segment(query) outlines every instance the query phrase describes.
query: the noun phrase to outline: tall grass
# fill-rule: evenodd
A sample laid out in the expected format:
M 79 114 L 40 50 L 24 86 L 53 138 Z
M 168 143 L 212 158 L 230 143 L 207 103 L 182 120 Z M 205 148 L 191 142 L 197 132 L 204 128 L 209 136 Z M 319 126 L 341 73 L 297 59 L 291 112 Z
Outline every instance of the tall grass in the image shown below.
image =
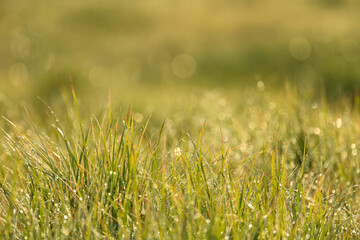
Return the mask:
M 319 112 L 323 126 L 321 136 L 317 129 L 307 130 L 307 122 L 316 121 L 314 116 L 302 114 L 310 111 L 306 102 L 292 95 L 286 106 L 287 112 L 279 110 L 269 121 L 278 122 L 278 126 L 259 135 L 260 129 L 250 139 L 258 142 L 253 144 L 253 150 L 237 154 L 250 145 L 232 146 L 225 138 L 225 130 L 230 126 L 218 125 L 221 138 L 217 140 L 205 121 L 197 136 L 179 134 L 175 137 L 169 133 L 171 118 L 157 127 L 149 127 L 150 119 L 142 123 L 135 122 L 131 110 L 119 112 L 113 110 L 110 102 L 101 117 L 82 118 L 74 89 L 73 94 L 76 127 L 65 127 L 52 109 L 48 107 L 51 126 L 43 127 L 44 132 L 40 131 L 29 114 L 30 127 L 24 128 L 5 118 L 11 130 L 4 131 L 4 143 L 8 156 L 0 180 L 0 232 L 3 238 L 12 239 L 164 239 L 307 239 L 360 238 L 359 212 L 359 161 L 355 154 L 356 146 L 351 145 L 351 150 L 343 150 L 358 130 L 356 122 L 340 129 L 327 124 L 336 114 L 325 108 L 325 102 Z M 346 115 L 349 123 L 358 117 L 344 108 L 344 124 Z M 261 109 L 265 104 L 258 103 L 258 119 L 263 117 Z M 347 156 L 340 155 L 347 151 L 352 151 Z M 74 126 L 66 121 L 65 126 Z M 252 114 L 245 119 L 251 121 Z M 236 134 L 236 126 L 232 130 Z

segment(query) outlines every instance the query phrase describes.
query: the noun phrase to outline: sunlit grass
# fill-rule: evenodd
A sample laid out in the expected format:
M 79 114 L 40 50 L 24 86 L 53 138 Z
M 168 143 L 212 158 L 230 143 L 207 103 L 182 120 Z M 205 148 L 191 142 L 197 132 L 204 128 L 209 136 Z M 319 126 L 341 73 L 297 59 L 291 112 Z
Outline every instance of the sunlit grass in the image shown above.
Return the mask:
M 50 4 L 45 1 L 0 0 L 0 216 L 0 239 L 283 239 L 360 239 L 359 196 L 360 156 L 359 94 L 357 88 L 360 77 L 359 64 L 360 59 L 359 0 L 303 0 L 283 2 L 272 0 L 215 1 L 187 0 L 177 1 L 155 0 L 138 2 L 105 0 L 81 2 L 65 0 Z M 75 79 L 69 90 L 68 75 Z
M 170 116 L 162 123 L 145 114 L 135 120 L 134 110 L 120 110 L 109 101 L 102 114 L 94 116 L 81 114 L 74 91 L 70 117 L 59 116 L 48 106 L 48 125 L 39 127 L 29 112 L 26 123 L 19 125 L 4 117 L 8 127 L 3 133 L 3 149 L 8 155 L 3 156 L 0 183 L 0 232 L 4 238 L 37 239 L 41 237 L 57 239 L 73 238 L 178 239 L 242 239 L 246 238 L 307 239 L 359 238 L 359 187 L 358 182 L 360 171 L 358 159 L 358 113 L 345 98 L 337 105 L 328 105 L 325 99 L 319 101 L 289 86 L 275 97 L 258 84 L 258 88 L 250 91 L 231 103 L 220 91 L 206 92 L 203 97 L 198 97 L 196 106 L 185 108 L 183 114 Z

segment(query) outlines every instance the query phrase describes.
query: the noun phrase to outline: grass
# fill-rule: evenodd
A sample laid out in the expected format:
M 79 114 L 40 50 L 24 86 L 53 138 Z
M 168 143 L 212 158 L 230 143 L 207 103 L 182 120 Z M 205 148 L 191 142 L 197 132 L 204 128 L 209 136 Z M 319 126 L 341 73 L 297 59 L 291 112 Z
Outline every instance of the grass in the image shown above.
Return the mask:
M 359 188 L 360 167 L 359 156 L 359 96 L 356 90 L 360 77 L 359 64 L 360 34 L 358 28 L 360 3 L 356 0 L 328 0 L 279 2 L 275 1 L 147 1 L 140 3 L 124 1 L 88 1 L 86 5 L 68 0 L 55 3 L 0 0 L 0 149 L 0 239 L 248 239 L 360 239 L 359 210 L 360 201 Z M 75 79 L 72 89 L 68 89 L 68 73 Z M 106 96 L 110 87 L 112 96 Z
M 358 65 L 360 44 L 360 35 L 358 28 L 360 4 L 358 0 L 334 0 L 298 1 L 280 3 L 276 0 L 213 1 L 183 1 L 174 3 L 166 0 L 149 1 L 146 3 L 106 0 L 101 1 L 89 0 L 86 5 L 69 0 L 64 0 L 51 6 L 45 1 L 39 1 L 35 4 L 24 1 L 1 0 L 0 5 L 0 79 L 1 83 L 0 100 L 0 112 L 8 111 L 14 101 L 26 101 L 36 106 L 35 96 L 39 95 L 53 105 L 59 98 L 58 85 L 67 85 L 67 76 L 71 73 L 77 80 L 77 92 L 85 99 L 85 93 L 107 91 L 108 87 L 113 89 L 113 94 L 129 92 L 129 87 L 136 89 L 140 87 L 166 85 L 177 86 L 179 82 L 213 88 L 219 85 L 227 85 L 232 88 L 244 83 L 251 84 L 255 76 L 259 76 L 266 82 L 272 82 L 276 85 L 282 85 L 284 81 L 291 79 L 298 83 L 309 82 L 319 85 L 326 80 L 329 93 L 341 95 L 357 86 L 360 73 Z M 196 62 L 196 70 L 191 77 L 184 79 L 173 72 L 172 66 L 177 56 L 184 53 L 193 56 Z M 292 52 L 303 52 L 303 44 L 290 50 L 292 41 L 299 38 L 305 41 L 305 48 L 310 47 L 310 54 L 307 59 L 300 60 L 293 56 Z
M 68 116 L 64 114 L 59 118 L 49 105 L 48 114 L 47 125 L 39 126 L 26 110 L 27 121 L 18 125 L 5 117 L 3 149 L 6 154 L 1 155 L 2 169 L 0 173 L 0 231 L 3 239 L 37 239 L 41 238 L 62 239 L 246 239 L 352 239 L 360 237 L 359 212 L 359 181 L 360 171 L 358 155 L 359 118 L 357 97 L 353 100 L 342 98 L 336 103 L 328 104 L 324 95 L 319 100 L 310 92 L 301 92 L 288 84 L 280 93 L 275 94 L 260 87 L 243 93 L 237 98 L 228 98 L 219 90 L 204 93 L 202 97 L 196 96 L 196 105 L 185 104 L 183 114 L 168 116 L 165 121 L 158 116 L 146 116 L 141 120 L 134 109 L 121 110 L 110 101 L 100 115 L 86 115 L 82 113 L 73 87 L 73 106 L 69 107 Z

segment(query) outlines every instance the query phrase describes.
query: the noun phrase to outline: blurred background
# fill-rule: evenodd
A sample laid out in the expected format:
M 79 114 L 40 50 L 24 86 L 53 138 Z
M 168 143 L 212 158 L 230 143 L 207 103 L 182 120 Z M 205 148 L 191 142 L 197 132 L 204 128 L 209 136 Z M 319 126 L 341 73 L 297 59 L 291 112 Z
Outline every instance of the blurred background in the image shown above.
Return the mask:
M 239 94 L 251 86 L 276 92 L 286 82 L 290 82 L 300 88 L 312 88 L 316 95 L 326 88 L 328 99 L 336 99 L 340 96 L 352 94 L 359 84 L 360 74 L 360 0 L 294 0 L 290 1 L 268 0 L 210 0 L 173 1 L 161 0 L 129 1 L 75 1 L 71 0 L 49 1 L 0 0 L 0 111 L 2 115 L 13 115 L 17 106 L 26 103 L 35 109 L 42 104 L 35 96 L 40 97 L 51 105 L 61 105 L 64 98 L 63 89 L 70 89 L 69 76 L 73 79 L 77 92 L 83 104 L 82 109 L 98 108 L 99 103 L 107 103 L 109 88 L 114 100 L 150 111 L 154 108 L 165 108 L 168 102 L 191 102 L 189 95 L 195 96 L 204 89 L 221 88 L 224 93 Z

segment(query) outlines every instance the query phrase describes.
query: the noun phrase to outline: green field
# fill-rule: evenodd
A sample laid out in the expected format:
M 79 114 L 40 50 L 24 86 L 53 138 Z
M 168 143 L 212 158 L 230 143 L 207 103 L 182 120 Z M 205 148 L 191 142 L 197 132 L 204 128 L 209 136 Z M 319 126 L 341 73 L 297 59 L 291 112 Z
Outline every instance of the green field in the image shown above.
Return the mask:
M 281 2 L 277 0 L 209 1 L 186 1 L 148 0 L 141 2 L 111 1 L 62 1 L 50 3 L 46 1 L 0 0 L 0 239 L 360 239 L 360 140 L 359 86 L 360 80 L 360 3 L 355 0 L 300 0 Z

